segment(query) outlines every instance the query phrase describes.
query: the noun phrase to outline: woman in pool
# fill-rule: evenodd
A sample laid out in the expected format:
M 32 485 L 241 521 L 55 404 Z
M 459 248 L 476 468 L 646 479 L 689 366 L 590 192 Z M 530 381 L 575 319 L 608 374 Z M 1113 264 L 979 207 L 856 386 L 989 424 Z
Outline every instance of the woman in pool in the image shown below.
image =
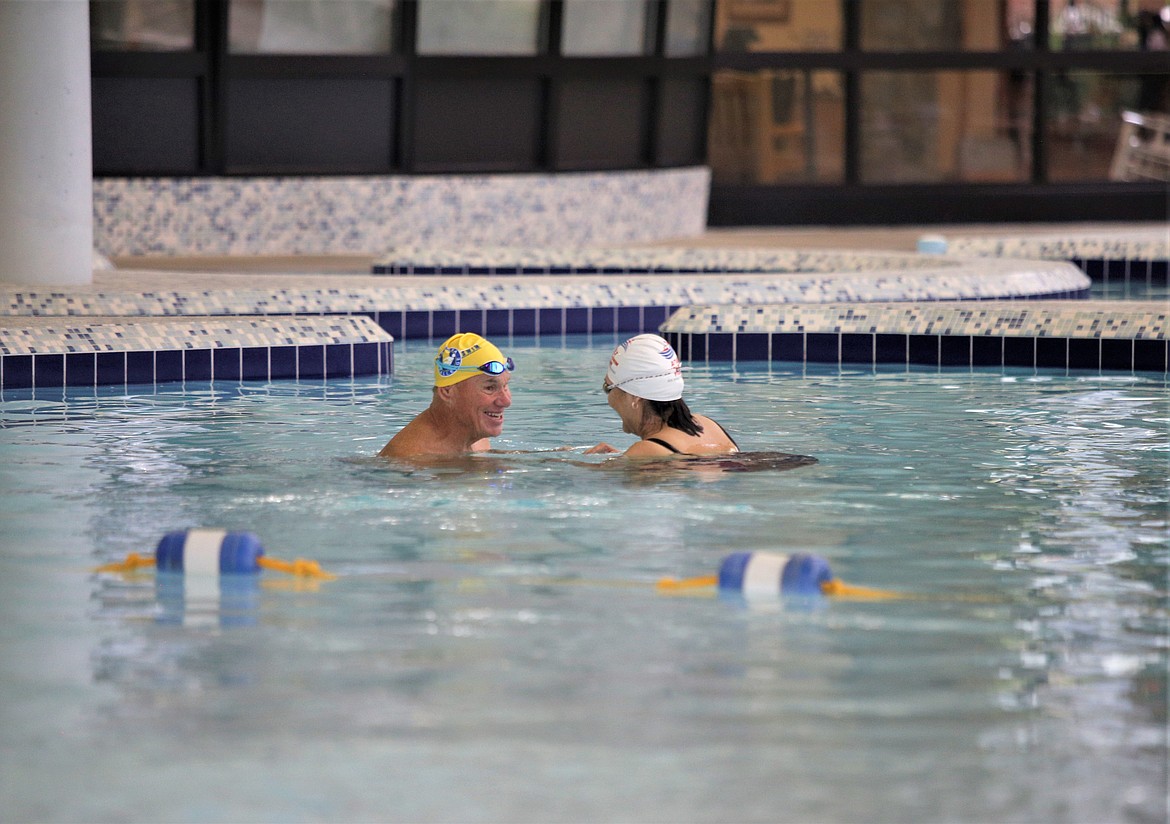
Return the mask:
M 608 404 L 620 415 L 623 431 L 641 438 L 624 452 L 627 457 L 661 457 L 673 455 L 719 455 L 739 452 L 736 442 L 718 423 L 704 416 L 693 414 L 682 399 L 684 383 L 679 359 L 669 343 L 658 335 L 642 334 L 629 339 L 617 347 L 612 354 L 603 384 Z M 620 451 L 605 442 L 586 450 L 585 454 L 614 453 Z

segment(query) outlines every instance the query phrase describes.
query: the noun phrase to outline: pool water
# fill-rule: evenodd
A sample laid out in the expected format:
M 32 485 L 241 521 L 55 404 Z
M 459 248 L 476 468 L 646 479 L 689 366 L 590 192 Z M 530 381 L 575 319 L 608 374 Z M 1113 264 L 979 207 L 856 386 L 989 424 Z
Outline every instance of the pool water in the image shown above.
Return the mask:
M 0 809 L 9 821 L 819 821 L 1164 821 L 1167 795 L 1167 464 L 1170 390 L 1164 375 L 992 370 L 850 370 L 789 364 L 695 364 L 686 372 L 691 407 L 722 422 L 746 450 L 815 455 L 819 463 L 780 472 L 626 471 L 582 451 L 600 440 L 629 445 L 599 387 L 613 338 L 597 336 L 502 341 L 518 365 L 500 453 L 421 469 L 370 457 L 429 399 L 431 344 L 398 344 L 395 376 L 330 382 L 124 387 L 53 394 L 5 393 L 0 401 L 0 645 Z M 199 526 L 254 530 L 276 558 L 312 557 L 340 577 L 314 585 L 266 571 L 258 582 L 197 599 L 166 575 L 93 575 L 93 565 L 151 550 L 165 531 Z M 703 590 L 672 596 L 655 590 L 659 578 L 707 575 L 734 549 L 823 554 L 844 582 L 906 593 L 904 600 L 744 600 Z
M 1170 300 L 1170 287 L 1164 277 L 1160 279 L 1149 278 L 1145 279 L 1136 278 L 1131 280 L 1094 281 L 1090 289 L 1090 298 L 1096 300 L 1121 300 L 1166 301 Z

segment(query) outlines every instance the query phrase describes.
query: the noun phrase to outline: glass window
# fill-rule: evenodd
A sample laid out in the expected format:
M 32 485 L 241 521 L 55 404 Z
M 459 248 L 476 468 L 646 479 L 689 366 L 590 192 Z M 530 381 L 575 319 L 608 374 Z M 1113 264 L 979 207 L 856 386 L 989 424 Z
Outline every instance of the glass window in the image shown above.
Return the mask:
M 1166 52 L 1170 47 L 1170 0 L 1138 0 L 1138 6 L 1134 15 L 1124 14 L 1123 20 L 1128 29 L 1121 35 L 1120 44 L 1122 48 L 1135 48 L 1141 51 Z
M 194 49 L 194 0 L 90 0 L 90 29 L 91 47 L 96 50 L 173 51 Z
M 569 56 L 602 55 L 639 55 L 647 52 L 647 0 L 563 0 L 562 54 Z
M 666 41 L 664 52 L 667 57 L 702 55 L 707 51 L 710 4 L 705 0 L 670 0 L 667 12 Z
M 343 3 L 332 0 L 232 0 L 229 10 L 229 52 L 238 54 L 377 54 L 390 52 L 391 47 L 394 0 L 347 0 Z
M 872 72 L 861 76 L 861 128 L 860 173 L 863 183 L 924 183 L 954 181 L 977 182 L 1027 182 L 1030 166 L 1032 84 L 1029 76 L 1021 72 L 963 71 L 931 72 Z
M 860 41 L 862 49 L 872 51 L 996 51 L 1010 46 L 1015 38 L 1031 34 L 1034 0 L 1010 0 L 1005 4 L 984 0 L 862 0 L 860 7 Z M 1016 28 L 1015 34 L 1010 31 L 1013 24 Z
M 1165 51 L 1168 47 L 1170 24 L 1170 4 L 1165 0 L 1051 0 L 1050 13 L 1050 48 L 1054 50 L 1088 50 Z
M 1070 71 L 1054 74 L 1049 80 L 1045 121 L 1048 168 L 1048 180 L 1055 181 L 1109 180 L 1112 162 L 1123 130 L 1122 111 L 1139 109 L 1139 103 L 1146 96 L 1158 96 L 1165 104 L 1170 86 L 1170 73 L 1139 76 Z
M 1120 47 L 1121 35 L 1125 29 L 1119 4 L 1123 0 L 1051 0 L 1050 11 L 1050 49 L 1058 50 L 1116 49 Z
M 538 52 L 541 14 L 540 0 L 420 0 L 418 8 L 417 48 L 418 54 L 435 55 L 533 55 Z
M 843 26 L 841 3 L 828 0 L 717 0 L 714 41 L 716 50 L 728 52 L 835 51 L 841 49 Z
M 840 182 L 843 178 L 844 138 L 843 80 L 839 73 L 827 71 L 773 71 L 745 72 L 722 70 L 713 75 L 708 136 L 708 151 L 713 180 L 718 183 L 770 184 L 784 182 Z

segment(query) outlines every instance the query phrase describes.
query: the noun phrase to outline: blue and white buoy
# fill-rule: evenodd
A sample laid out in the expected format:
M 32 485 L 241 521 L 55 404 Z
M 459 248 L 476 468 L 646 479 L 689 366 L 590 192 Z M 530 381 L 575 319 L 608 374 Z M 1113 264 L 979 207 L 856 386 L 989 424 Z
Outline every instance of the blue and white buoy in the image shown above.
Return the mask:
M 159 542 L 155 554 L 156 566 L 159 572 L 179 572 L 188 575 L 255 574 L 260 572 L 260 559 L 265 553 L 258 537 L 250 532 L 231 532 L 221 529 L 190 529 L 167 533 Z
M 789 555 L 766 552 L 738 552 L 726 556 L 721 563 L 718 575 L 718 589 L 742 593 L 746 596 L 770 596 L 785 595 L 818 596 L 824 593 L 823 585 L 834 578 L 827 560 L 819 556 L 805 553 Z

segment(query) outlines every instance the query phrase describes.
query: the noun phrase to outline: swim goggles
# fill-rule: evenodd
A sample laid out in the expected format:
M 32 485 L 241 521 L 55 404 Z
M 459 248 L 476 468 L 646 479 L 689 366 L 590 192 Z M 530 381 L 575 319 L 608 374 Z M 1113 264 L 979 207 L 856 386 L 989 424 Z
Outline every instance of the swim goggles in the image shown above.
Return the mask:
M 495 376 L 508 372 L 514 371 L 515 366 L 512 357 L 507 357 L 505 362 L 495 361 L 489 361 L 479 365 L 468 365 L 452 366 L 448 364 L 444 364 L 441 356 L 435 359 L 441 374 L 448 375 L 458 371 L 479 371 L 485 374 Z

